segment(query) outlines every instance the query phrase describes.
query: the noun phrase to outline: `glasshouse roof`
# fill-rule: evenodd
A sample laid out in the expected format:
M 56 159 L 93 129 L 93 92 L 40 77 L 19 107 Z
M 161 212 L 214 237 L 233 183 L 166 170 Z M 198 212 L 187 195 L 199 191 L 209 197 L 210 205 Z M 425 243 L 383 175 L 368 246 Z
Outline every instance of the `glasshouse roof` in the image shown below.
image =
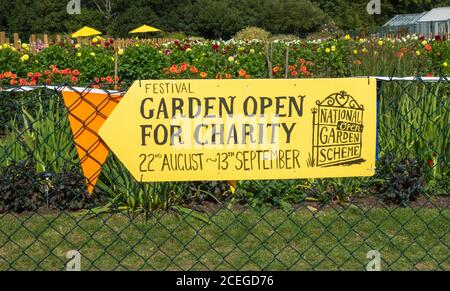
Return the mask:
M 450 7 L 442 7 L 440 8 L 436 8 L 431 10 L 418 20 L 418 22 L 431 22 L 446 21 L 450 19 Z
M 427 12 L 423 12 L 425 13 L 413 14 L 406 14 L 398 15 L 394 16 L 391 20 L 384 25 L 385 26 L 405 26 L 409 25 L 416 24 L 418 20 L 422 18 L 423 16 L 427 14 Z

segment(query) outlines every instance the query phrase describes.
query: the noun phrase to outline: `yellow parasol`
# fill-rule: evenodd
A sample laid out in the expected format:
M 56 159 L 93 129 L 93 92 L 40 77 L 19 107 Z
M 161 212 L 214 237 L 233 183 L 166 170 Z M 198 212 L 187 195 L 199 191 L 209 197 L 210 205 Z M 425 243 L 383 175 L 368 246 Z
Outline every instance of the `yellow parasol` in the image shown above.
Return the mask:
M 103 33 L 92 28 L 85 26 L 71 35 L 72 38 L 85 37 L 93 36 L 97 35 L 101 35 Z
M 142 26 L 135 29 L 129 32 L 131 34 L 141 33 L 156 32 L 161 32 L 161 30 L 147 25 L 142 25 Z

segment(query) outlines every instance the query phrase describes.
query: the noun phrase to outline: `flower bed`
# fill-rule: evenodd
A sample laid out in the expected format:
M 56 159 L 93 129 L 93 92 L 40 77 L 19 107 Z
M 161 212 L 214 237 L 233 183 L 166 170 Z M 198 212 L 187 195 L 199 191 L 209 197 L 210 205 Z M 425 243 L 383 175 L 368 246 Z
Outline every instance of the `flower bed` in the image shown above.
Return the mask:
M 35 55 L 31 55 L 28 45 L 24 44 L 19 52 L 6 44 L 0 48 L 0 85 L 31 85 L 67 82 L 73 84 L 96 82 L 97 86 L 117 84 L 119 80 L 127 83 L 137 79 L 191 78 L 266 78 L 272 75 L 275 78 L 296 78 L 339 77 L 379 75 L 414 76 L 445 76 L 449 74 L 450 43 L 439 38 L 428 40 L 414 36 L 409 36 L 402 39 L 352 38 L 346 36 L 339 39 L 288 42 L 276 41 L 266 45 L 259 41 L 245 42 L 231 40 L 226 42 L 212 41 L 177 41 L 158 46 L 136 44 L 126 49 L 119 49 L 116 54 L 112 41 L 94 38 L 90 46 L 52 46 L 44 49 Z M 114 81 L 116 56 L 118 57 L 118 78 Z

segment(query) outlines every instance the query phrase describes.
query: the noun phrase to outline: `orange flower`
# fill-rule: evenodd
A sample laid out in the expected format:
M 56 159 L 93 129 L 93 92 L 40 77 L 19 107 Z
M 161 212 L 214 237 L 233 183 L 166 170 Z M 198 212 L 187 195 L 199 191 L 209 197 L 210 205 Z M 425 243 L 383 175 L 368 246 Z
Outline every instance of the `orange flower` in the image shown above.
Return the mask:
M 205 72 L 201 72 L 200 75 L 201 78 L 207 78 L 208 74 Z
M 27 78 L 28 77 L 30 78 L 34 76 L 33 72 L 28 72 L 27 74 Z
M 188 66 L 186 63 L 182 63 L 184 64 L 181 64 L 180 68 L 181 72 L 183 72 L 187 70 Z
M 190 69 L 190 72 L 194 74 L 198 74 L 199 70 L 194 66 L 193 65 Z
M 432 46 L 430 44 L 426 44 L 424 48 L 425 48 L 425 50 L 430 52 L 431 50 L 432 52 Z
M 10 81 L 10 85 L 14 86 L 17 85 L 17 80 L 13 79 L 11 80 Z
M 277 66 L 273 68 L 273 73 L 278 73 L 280 71 L 280 67 Z
M 231 79 L 232 78 L 231 74 L 227 73 L 225 76 L 226 79 Z
M 248 74 L 246 74 L 245 77 L 245 79 L 250 79 L 252 77 Z
M 5 78 L 10 78 L 12 74 L 9 70 L 8 72 L 5 72 L 4 75 Z
M 298 72 L 295 70 L 291 72 L 291 76 L 295 77 L 296 76 L 298 75 Z
M 362 63 L 362 61 L 360 60 L 356 60 L 355 59 L 354 64 L 359 65 L 363 64 Z
M 239 75 L 240 77 L 244 77 L 248 74 L 247 73 L 244 69 L 240 69 L 239 71 Z
M 177 65 L 173 65 L 170 69 L 170 72 L 173 73 L 177 73 L 178 69 L 178 66 Z

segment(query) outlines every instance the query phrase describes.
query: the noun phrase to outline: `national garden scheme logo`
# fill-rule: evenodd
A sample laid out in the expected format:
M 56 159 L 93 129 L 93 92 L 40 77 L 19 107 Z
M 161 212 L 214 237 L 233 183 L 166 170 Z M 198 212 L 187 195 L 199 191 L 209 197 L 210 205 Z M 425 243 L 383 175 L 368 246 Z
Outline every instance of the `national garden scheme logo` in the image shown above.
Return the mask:
M 343 165 L 361 164 L 365 162 L 362 153 L 363 146 L 364 118 L 364 106 L 359 104 L 355 99 L 344 91 L 328 96 L 325 100 L 316 102 L 317 106 L 312 110 L 313 116 L 313 132 L 312 136 L 313 146 L 313 154 L 310 158 L 309 163 L 310 166 L 325 167 Z

